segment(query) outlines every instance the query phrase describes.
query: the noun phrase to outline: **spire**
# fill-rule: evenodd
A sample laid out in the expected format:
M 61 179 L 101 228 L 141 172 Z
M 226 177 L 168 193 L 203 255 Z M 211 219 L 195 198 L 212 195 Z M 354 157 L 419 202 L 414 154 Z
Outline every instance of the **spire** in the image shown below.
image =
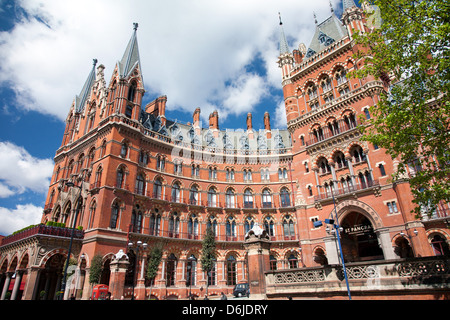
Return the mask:
M 280 55 L 282 55 L 286 53 L 289 53 L 289 48 L 284 32 L 282 25 L 283 25 L 280 13 L 279 14 L 279 18 L 280 22 L 279 23 L 281 31 L 280 32 Z
M 140 69 L 140 61 L 138 45 L 137 38 L 137 33 L 138 23 L 133 23 L 133 33 L 122 58 L 119 62 L 119 73 L 121 77 L 127 77 L 130 73 L 138 64 Z
M 78 112 L 82 111 L 91 91 L 93 85 L 95 81 L 95 68 L 97 63 L 97 59 L 93 59 L 93 66 L 91 72 L 90 72 L 86 81 L 80 93 L 80 94 L 75 97 L 75 111 Z
M 349 8 L 357 6 L 356 5 L 354 1 L 355 0 L 344 0 L 342 1 L 343 7 L 343 11 L 344 11 Z

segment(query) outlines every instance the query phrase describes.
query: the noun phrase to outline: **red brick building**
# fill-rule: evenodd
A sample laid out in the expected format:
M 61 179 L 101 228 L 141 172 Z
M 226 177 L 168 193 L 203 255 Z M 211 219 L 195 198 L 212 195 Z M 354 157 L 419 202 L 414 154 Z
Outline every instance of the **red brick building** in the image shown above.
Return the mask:
M 340 263 L 333 230 L 323 221 L 337 218 L 341 231 L 343 257 L 346 262 L 388 260 L 449 254 L 448 207 L 445 203 L 441 210 L 418 220 L 411 213 L 413 205 L 407 177 L 394 182 L 390 177 L 397 163 L 381 149 L 361 140 L 359 116 L 370 117 L 368 108 L 377 104 L 380 92 L 387 89 L 387 83 L 368 77 L 362 80 L 349 78 L 345 75 L 365 62 L 352 58 L 356 49 L 351 37 L 355 30 L 365 31 L 374 25 L 352 1 L 344 1 L 344 13 L 340 20 L 332 11 L 330 17 L 316 26 L 316 32 L 308 47 L 302 44 L 296 50 L 290 51 L 281 26 L 279 65 L 281 69 L 287 119 L 287 131 L 271 128 L 269 113 L 259 120 L 247 114 L 246 127 L 241 130 L 220 129 L 218 112 L 210 113 L 208 127 L 201 127 L 200 108 L 194 111 L 192 123 L 184 124 L 167 119 L 165 115 L 166 95 L 142 106 L 144 86 L 140 63 L 136 26 L 123 56 L 117 63 L 108 82 L 104 76 L 104 66 L 95 63 L 82 89 L 70 108 L 61 147 L 56 151 L 54 170 L 41 223 L 56 222 L 83 227 L 75 235 L 72 245 L 72 255 L 76 262 L 67 282 L 66 298 L 72 294 L 81 299 L 89 299 L 93 288 L 88 282 L 91 263 L 95 254 L 102 257 L 103 270 L 100 283 L 108 285 L 113 298 L 160 299 L 184 299 L 191 293 L 203 297 L 207 285 L 209 294 L 231 293 L 236 283 L 248 282 L 249 267 L 244 237 L 256 223 L 265 229 L 270 241 L 269 268 L 273 270 L 313 267 Z M 60 289 L 62 270 L 69 245 L 69 236 L 55 227 L 36 226 L 25 234 L 3 238 L 0 261 L 2 300 L 10 290 L 13 298 L 32 299 L 53 299 Z M 217 249 L 216 265 L 208 278 L 202 270 L 200 261 L 203 235 L 209 225 L 215 230 Z M 153 281 L 145 276 L 149 250 L 156 244 L 163 245 L 163 254 L 157 277 Z M 252 124 L 255 120 L 264 122 L 264 130 L 254 130 Z M 76 186 L 67 186 L 68 180 Z

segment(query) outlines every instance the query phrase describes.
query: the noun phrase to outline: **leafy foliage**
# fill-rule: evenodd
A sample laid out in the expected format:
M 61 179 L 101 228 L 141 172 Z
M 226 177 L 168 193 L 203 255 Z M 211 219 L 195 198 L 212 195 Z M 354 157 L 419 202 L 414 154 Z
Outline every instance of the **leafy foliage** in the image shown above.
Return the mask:
M 205 236 L 202 243 L 202 255 L 201 260 L 202 270 L 206 272 L 212 271 L 211 270 L 214 265 L 214 262 L 216 258 L 216 252 L 215 235 L 211 227 L 208 227 L 205 232 Z
M 378 104 L 370 109 L 371 119 L 366 121 L 363 127 L 364 139 L 385 149 L 388 154 L 399 163 L 393 179 L 408 178 L 417 205 L 415 212 L 420 217 L 425 209 L 430 212 L 439 207 L 440 203 L 450 201 L 450 152 L 449 148 L 450 110 L 449 90 L 450 84 L 450 5 L 444 0 L 413 1 L 401 0 L 392 1 L 384 0 L 373 0 L 368 2 L 380 9 L 369 14 L 379 14 L 382 22 L 379 27 L 373 28 L 368 32 L 356 34 L 354 39 L 359 48 L 355 58 L 364 60 L 363 67 L 349 74 L 361 78 L 371 75 L 390 84 L 390 92 L 383 93 Z
M 152 279 L 156 277 L 158 270 L 162 257 L 162 246 L 158 244 L 154 246 L 153 246 L 149 254 L 148 264 L 147 267 L 146 274 L 147 278 Z
M 102 263 L 103 265 L 102 256 L 100 255 L 95 255 L 91 261 L 91 265 L 89 271 L 89 283 L 92 284 L 98 284 L 100 281 L 101 276 L 102 272 Z

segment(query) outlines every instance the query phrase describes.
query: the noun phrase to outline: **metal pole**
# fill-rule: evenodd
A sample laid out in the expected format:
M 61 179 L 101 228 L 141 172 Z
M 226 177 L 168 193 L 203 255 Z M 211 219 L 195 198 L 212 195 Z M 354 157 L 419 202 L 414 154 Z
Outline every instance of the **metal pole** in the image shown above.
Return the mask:
M 344 275 L 346 283 L 347 291 L 349 299 L 350 300 L 352 300 L 348 280 L 345 264 L 342 249 L 339 232 L 339 224 L 334 195 L 334 191 L 332 189 L 332 197 L 334 206 L 334 210 L 336 218 L 335 220 L 336 222 L 332 225 L 334 226 L 336 230 L 336 234 L 342 263 Z
M 64 300 L 63 299 L 65 292 L 67 273 L 68 267 L 71 253 L 73 240 L 75 231 L 75 227 L 77 220 L 78 215 L 80 206 L 81 206 L 81 198 L 80 200 L 76 209 L 75 210 L 75 217 L 73 223 L 70 241 L 68 252 L 68 254 L 65 265 L 64 274 L 61 289 L 62 294 L 61 295 L 60 300 Z M 72 187 L 76 187 L 80 189 L 79 195 L 81 196 L 81 187 L 73 185 L 75 186 Z

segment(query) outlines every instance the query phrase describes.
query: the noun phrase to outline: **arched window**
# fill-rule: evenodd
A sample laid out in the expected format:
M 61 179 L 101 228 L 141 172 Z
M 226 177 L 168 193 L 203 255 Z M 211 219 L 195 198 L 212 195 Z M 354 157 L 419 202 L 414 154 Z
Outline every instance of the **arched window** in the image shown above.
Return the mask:
M 232 286 L 236 285 L 237 275 L 237 268 L 235 256 L 231 255 L 227 258 L 226 264 L 227 276 L 227 284 L 228 286 Z
M 116 229 L 117 227 L 118 218 L 119 216 L 119 212 L 120 208 L 118 203 L 116 202 L 115 202 L 112 207 L 111 211 L 111 215 L 109 227 L 112 229 Z
M 342 84 L 346 82 L 347 82 L 346 73 L 345 69 L 341 68 L 336 72 L 335 76 L 338 85 Z
M 216 237 L 217 235 L 217 221 L 215 217 L 213 216 L 209 216 L 207 220 L 207 228 L 211 228 L 211 229 Z
M 237 240 L 235 239 L 236 235 L 236 223 L 232 216 L 230 216 L 227 218 L 226 225 L 226 239 L 227 241 L 232 240 Z
M 88 228 L 87 226 L 88 230 L 89 229 L 93 227 L 93 223 L 95 218 L 96 207 L 97 205 L 95 200 L 93 201 L 92 201 L 90 206 L 89 209 Z
M 173 237 L 178 238 L 179 236 L 179 227 L 180 219 L 177 212 L 175 212 L 170 216 L 169 220 L 169 224 L 168 229 L 169 233 L 169 237 Z
M 217 195 L 216 191 L 212 186 L 208 191 L 208 206 L 211 207 L 216 207 L 217 205 Z
M 130 102 L 134 102 L 136 92 L 137 88 L 136 83 L 134 82 L 132 82 L 129 88 L 128 93 L 128 99 Z
M 244 192 L 244 208 L 253 208 L 253 195 L 251 190 L 250 189 L 246 189 Z
M 161 220 L 161 216 L 157 213 L 152 213 L 150 217 L 150 223 L 149 230 L 149 234 L 152 235 L 158 236 L 159 234 Z M 156 208 L 155 210 L 157 210 Z
M 136 206 L 132 212 L 131 223 L 132 231 L 136 233 L 140 233 L 142 228 L 142 211 L 141 211 L 139 206 L 137 204 Z
M 178 182 L 177 182 L 172 185 L 171 201 L 173 202 L 177 202 L 178 204 L 181 200 L 180 186 Z
M 290 195 L 289 190 L 285 187 L 283 187 L 280 192 L 280 196 L 281 204 L 282 207 L 289 207 L 290 205 Z
M 284 236 L 286 240 L 290 240 L 295 239 L 294 221 L 293 220 L 289 215 L 286 215 L 283 219 L 283 224 Z
M 127 155 L 128 151 L 128 147 L 127 143 L 123 142 L 121 147 L 120 156 L 125 158 Z
M 100 158 L 104 157 L 106 154 L 106 142 L 104 139 L 103 141 L 100 148 Z
M 357 146 L 353 148 L 351 153 L 353 157 L 354 163 L 358 163 L 361 162 L 366 161 L 366 156 L 361 146 Z
M 123 167 L 121 167 L 117 170 L 116 179 L 116 187 L 121 189 L 124 188 L 124 184 L 125 174 Z
M 270 189 L 264 189 L 262 193 L 262 204 L 263 208 L 271 208 L 272 206 L 272 201 L 271 194 L 269 190 Z
M 290 270 L 291 269 L 298 268 L 298 261 L 297 257 L 293 254 L 291 254 L 288 258 L 288 262 Z
M 337 151 L 339 152 L 336 152 L 333 158 L 335 163 L 337 167 L 337 169 L 340 169 L 348 166 L 347 160 L 346 160 L 344 155 L 341 151 Z
M 245 233 L 249 232 L 253 227 L 254 226 L 254 222 L 252 217 L 251 216 L 247 216 L 244 223 L 244 227 Z
M 140 195 L 145 195 L 145 178 L 143 174 L 138 174 L 136 178 L 135 193 L 139 194 Z
M 188 222 L 188 235 L 189 239 L 197 239 L 198 237 L 198 218 L 196 214 L 194 213 L 190 215 Z
M 155 179 L 154 183 L 153 198 L 160 199 L 162 198 L 162 183 L 160 179 Z
M 189 204 L 196 205 L 198 204 L 198 187 L 195 185 L 193 185 L 190 190 L 189 197 Z
M 272 255 L 269 256 L 270 270 L 272 271 L 277 270 L 277 259 Z
M 99 188 L 101 184 L 102 174 L 102 168 L 103 167 L 99 166 L 96 172 L 94 186 L 92 187 L 97 188 Z
M 331 172 L 331 168 L 329 164 L 327 159 L 323 157 L 321 157 L 317 163 L 318 166 L 320 170 L 320 174 L 327 174 Z
M 264 228 L 267 234 L 271 237 L 275 236 L 274 235 L 274 223 L 271 217 L 267 216 L 266 216 L 264 220 Z
M 197 259 L 192 253 L 191 256 L 187 259 L 186 268 L 186 273 L 187 277 L 186 286 L 191 286 L 191 285 L 195 286 L 196 282 L 196 271 Z
M 163 156 L 159 155 L 157 157 L 157 170 L 162 171 L 164 171 L 165 167 L 165 158 Z
M 166 286 L 169 287 L 174 286 L 175 284 L 176 275 L 177 259 L 173 253 L 171 253 L 167 259 L 166 276 Z
M 226 207 L 229 208 L 235 208 L 235 196 L 234 192 L 230 187 L 226 192 Z

